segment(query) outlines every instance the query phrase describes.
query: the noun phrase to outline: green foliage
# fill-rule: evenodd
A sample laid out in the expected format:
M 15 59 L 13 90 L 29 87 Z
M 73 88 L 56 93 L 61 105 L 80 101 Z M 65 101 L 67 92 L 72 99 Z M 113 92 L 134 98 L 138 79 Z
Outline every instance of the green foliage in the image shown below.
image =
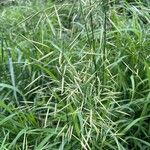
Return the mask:
M 120 150 L 148 150 L 150 146 L 150 130 L 149 126 L 150 110 L 150 64 L 149 60 L 150 38 L 150 4 L 148 0 L 142 1 L 138 0 L 132 1 L 107 1 L 101 0 L 71 1 L 67 0 L 61 1 L 36 0 L 30 1 L 17 0 L 15 4 L 3 5 L 0 6 L 0 89 L 0 150 L 26 150 L 30 149 L 37 150 Z

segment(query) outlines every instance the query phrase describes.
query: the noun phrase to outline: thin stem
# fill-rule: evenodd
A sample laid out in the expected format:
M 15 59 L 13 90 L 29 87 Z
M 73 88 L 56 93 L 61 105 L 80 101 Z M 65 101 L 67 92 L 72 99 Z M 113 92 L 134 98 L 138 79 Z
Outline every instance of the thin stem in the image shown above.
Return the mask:
M 105 73 L 106 69 L 105 71 L 106 67 L 106 58 L 107 60 L 106 55 L 106 50 L 107 36 L 107 13 L 108 1 L 105 1 L 103 6 L 104 16 L 103 31 L 103 45 L 102 60 L 103 65 L 102 68 L 103 75 L 102 78 L 102 84 L 105 85 L 106 83 Z
M 96 45 L 95 41 L 94 28 L 93 15 L 91 10 L 90 15 L 90 23 L 92 35 L 91 47 L 94 54 L 95 53 L 96 54 Z M 96 60 L 96 55 L 94 55 L 92 57 L 92 61 L 94 65 L 95 80 L 95 82 L 96 94 L 98 93 L 97 89 L 98 91 L 98 83 L 97 78 L 98 74 L 97 69 L 98 71 Z M 92 6 L 92 4 L 91 0 L 89 0 L 90 6 Z

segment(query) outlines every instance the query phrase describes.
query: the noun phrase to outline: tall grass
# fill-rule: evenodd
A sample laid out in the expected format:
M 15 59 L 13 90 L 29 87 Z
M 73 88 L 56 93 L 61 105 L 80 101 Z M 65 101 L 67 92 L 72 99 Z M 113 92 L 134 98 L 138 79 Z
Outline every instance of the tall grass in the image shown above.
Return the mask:
M 118 2 L 114 1 L 101 1 L 97 0 L 75 1 L 23 1 L 19 0 L 14 4 L 8 4 L 1 6 L 0 13 L 0 80 L 0 149 L 9 150 L 26 150 L 30 149 L 41 150 L 114 150 L 139 150 L 148 150 L 150 146 L 150 130 L 149 126 L 150 110 L 150 75 L 149 64 L 150 32 L 149 28 L 150 20 L 150 1 L 135 1 L 131 2 L 125 1 Z

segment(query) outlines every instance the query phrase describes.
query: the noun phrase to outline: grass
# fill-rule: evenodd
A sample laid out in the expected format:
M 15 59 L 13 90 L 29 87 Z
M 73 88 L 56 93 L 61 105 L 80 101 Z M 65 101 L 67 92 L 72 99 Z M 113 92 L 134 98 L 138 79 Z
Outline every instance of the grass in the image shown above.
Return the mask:
M 149 67 L 150 31 L 149 27 L 150 23 L 150 2 L 137 0 L 131 2 L 125 1 L 118 2 L 114 1 L 101 1 L 97 0 L 61 1 L 22 1 L 20 0 L 15 3 L 11 3 L 1 6 L 0 13 L 0 96 L 0 149 L 3 150 L 114 150 L 149 150 L 150 146 L 150 128 L 149 124 L 150 112 L 150 71 Z

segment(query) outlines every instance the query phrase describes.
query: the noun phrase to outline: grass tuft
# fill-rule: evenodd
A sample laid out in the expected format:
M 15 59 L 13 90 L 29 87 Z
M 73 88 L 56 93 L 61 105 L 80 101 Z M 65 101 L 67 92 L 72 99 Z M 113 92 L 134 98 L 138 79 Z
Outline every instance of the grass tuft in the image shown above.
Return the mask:
M 45 0 L 36 0 L 30 1 L 16 0 L 16 2 L 10 3 L 0 4 L 0 88 L 0 149 L 9 150 L 26 150 L 30 149 L 37 150 L 110 150 L 148 150 L 150 146 L 150 130 L 149 126 L 150 110 L 150 69 L 149 65 L 150 31 L 149 27 L 150 21 L 150 2 L 147 0 L 120 1 L 88 0 L 71 1 L 67 0 L 60 1 L 54 0 L 49 1 Z

